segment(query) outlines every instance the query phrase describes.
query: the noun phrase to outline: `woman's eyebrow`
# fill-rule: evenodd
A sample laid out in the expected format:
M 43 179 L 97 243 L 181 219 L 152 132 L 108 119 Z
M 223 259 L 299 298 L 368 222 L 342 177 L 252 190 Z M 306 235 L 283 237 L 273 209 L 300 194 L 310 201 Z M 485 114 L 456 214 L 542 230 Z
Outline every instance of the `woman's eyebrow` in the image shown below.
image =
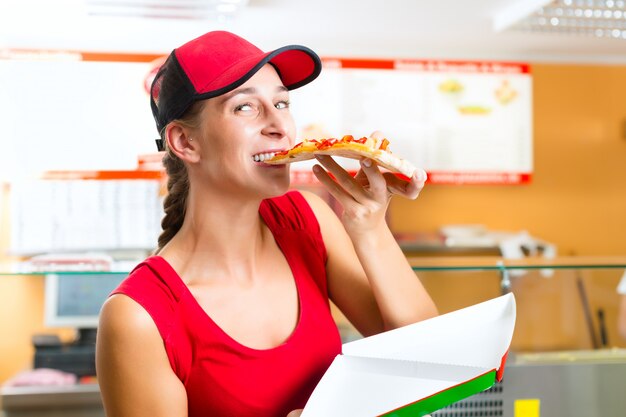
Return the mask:
M 247 95 L 256 93 L 257 90 L 253 87 L 246 87 L 248 88 L 244 88 L 236 89 L 232 91 L 224 96 L 223 102 L 225 102 L 239 95 Z
M 250 95 L 255 94 L 259 91 L 253 87 L 242 88 L 236 89 L 225 95 L 224 96 L 223 102 L 226 102 L 235 97 L 239 95 Z M 276 92 L 279 93 L 284 92 L 288 92 L 288 89 L 284 85 L 280 85 L 276 87 Z

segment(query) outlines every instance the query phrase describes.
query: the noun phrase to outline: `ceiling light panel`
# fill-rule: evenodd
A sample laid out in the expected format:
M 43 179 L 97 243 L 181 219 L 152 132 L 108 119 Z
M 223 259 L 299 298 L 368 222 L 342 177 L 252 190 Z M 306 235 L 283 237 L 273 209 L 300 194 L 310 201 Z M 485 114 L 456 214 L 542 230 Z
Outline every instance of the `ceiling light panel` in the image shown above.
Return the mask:
M 569 34 L 595 36 L 595 37 L 621 39 L 626 40 L 626 1 L 622 0 L 556 0 L 547 3 L 523 19 L 511 25 L 508 29 L 536 32 L 551 32 Z
M 232 17 L 248 4 L 248 0 L 85 0 L 88 15 L 96 16 L 117 17 L 152 18 L 173 19 L 190 19 L 194 20 L 217 19 Z

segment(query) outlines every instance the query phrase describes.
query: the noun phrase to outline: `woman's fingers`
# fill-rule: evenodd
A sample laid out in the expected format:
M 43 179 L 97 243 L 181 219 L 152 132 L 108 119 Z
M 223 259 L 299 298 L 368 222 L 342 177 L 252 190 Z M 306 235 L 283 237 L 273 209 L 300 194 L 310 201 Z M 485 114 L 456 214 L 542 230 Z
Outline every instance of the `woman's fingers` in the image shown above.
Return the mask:
M 336 199 L 345 207 L 356 202 L 353 196 L 347 193 L 345 189 L 340 185 L 319 165 L 313 165 L 313 172 L 317 179 L 325 186 L 332 196 Z
M 333 175 L 340 187 L 356 201 L 363 202 L 367 197 L 365 190 L 361 182 L 350 175 L 348 172 L 329 156 L 322 155 L 315 156 L 321 164 Z
M 411 178 L 408 181 L 398 178 L 395 174 L 387 172 L 383 174 L 386 181 L 387 189 L 391 194 L 397 194 L 410 199 L 416 199 L 423 188 L 427 179 L 427 175 L 424 170 L 418 168 Z M 380 140 L 385 138 L 385 134 L 378 130 L 371 133 L 370 137 Z
M 383 174 L 387 184 L 387 188 L 390 193 L 399 195 L 411 199 L 416 199 L 424 186 L 427 176 L 426 172 L 419 168 L 408 181 L 398 178 L 395 174 L 387 172 Z
M 360 160 L 361 168 L 361 172 L 366 176 L 369 190 L 375 199 L 380 200 L 387 199 L 388 197 L 387 183 L 385 178 L 374 161 L 368 158 L 364 158 Z
M 422 169 L 417 169 L 409 181 L 402 179 L 390 172 L 381 173 L 375 161 L 365 157 L 360 161 L 361 169 L 354 178 L 335 161 L 329 156 L 321 155 L 316 157 L 324 167 L 334 176 L 335 181 L 320 166 L 321 172 L 316 172 L 316 176 L 323 183 L 334 190 L 334 196 L 341 200 L 349 196 L 354 201 L 361 203 L 373 199 L 381 202 L 388 199 L 391 194 L 396 194 L 411 199 L 416 199 L 424 186 L 427 176 L 426 172 Z
M 385 135 L 379 130 L 373 131 L 370 135 L 371 138 L 380 139 L 384 139 L 385 137 Z
M 351 182 L 353 179 L 353 177 L 331 157 L 327 155 L 316 155 L 315 158 L 329 171 L 333 174 L 338 181 L 343 182 Z
M 361 169 L 354 178 L 330 157 L 326 156 L 317 156 L 318 159 L 331 174 L 335 177 L 337 181 L 354 200 L 360 203 L 364 203 L 372 199 L 382 202 L 388 200 L 387 184 L 383 176 L 376 163 L 372 159 L 364 158 L 360 160 Z

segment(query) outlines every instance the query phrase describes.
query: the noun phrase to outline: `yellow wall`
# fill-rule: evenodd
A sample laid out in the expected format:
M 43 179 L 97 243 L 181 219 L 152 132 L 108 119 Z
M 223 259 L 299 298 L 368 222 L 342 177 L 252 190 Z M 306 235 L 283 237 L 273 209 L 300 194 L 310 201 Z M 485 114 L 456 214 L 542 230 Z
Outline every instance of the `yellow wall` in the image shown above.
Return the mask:
M 581 66 L 532 64 L 533 83 L 534 169 L 532 184 L 525 186 L 458 186 L 428 185 L 416 201 L 394 200 L 391 209 L 392 228 L 397 232 L 434 231 L 444 224 L 481 223 L 491 229 L 512 231 L 527 230 L 532 235 L 554 243 L 558 246 L 559 254 L 596 255 L 626 255 L 626 93 L 626 66 Z
M 493 230 L 515 231 L 526 230 L 533 236 L 556 244 L 560 255 L 626 255 L 626 66 L 586 66 L 533 64 L 534 169 L 532 184 L 522 186 L 459 186 L 427 185 L 416 201 L 395 199 L 391 206 L 391 226 L 395 232 L 405 233 L 436 230 L 443 224 L 483 224 Z M 626 341 L 618 336 L 616 320 L 619 299 L 615 289 L 622 273 L 619 269 L 598 271 L 561 271 L 551 280 L 542 279 L 535 273 L 523 279 L 514 280 L 513 291 L 517 294 L 519 315 L 512 347 L 524 350 L 548 350 L 592 347 L 586 327 L 577 284 L 578 277 L 584 282 L 591 307 L 592 318 L 597 332 L 597 308 L 605 309 L 609 341 L 614 346 L 626 346 Z M 498 275 L 493 273 L 431 273 L 418 274 L 442 311 L 446 312 L 499 295 Z
M 526 230 L 533 235 L 556 244 L 560 254 L 597 255 L 626 255 L 626 105 L 626 66 L 586 66 L 537 64 L 532 66 L 534 103 L 534 176 L 532 184 L 524 186 L 427 186 L 416 201 L 395 200 L 390 208 L 392 228 L 397 232 L 434 231 L 444 224 L 479 223 L 495 230 Z M 16 372 L 31 365 L 32 357 L 30 338 L 33 333 L 43 331 L 43 277 L 0 277 L 0 383 Z M 445 312 L 454 304 L 446 301 L 455 297 L 472 297 L 472 302 L 498 295 L 497 279 L 483 276 L 472 280 L 471 291 L 459 289 L 460 282 L 469 282 L 464 278 L 453 276 L 450 286 L 439 284 L 444 281 L 439 276 L 425 279 L 427 286 Z M 6 208 L 0 226 L 0 262 L 8 246 Z M 607 294 L 614 294 L 612 287 L 616 276 L 607 278 Z M 554 281 L 550 289 L 558 298 L 560 281 Z M 569 282 L 568 293 L 575 294 Z M 552 344 L 560 348 L 560 340 Z

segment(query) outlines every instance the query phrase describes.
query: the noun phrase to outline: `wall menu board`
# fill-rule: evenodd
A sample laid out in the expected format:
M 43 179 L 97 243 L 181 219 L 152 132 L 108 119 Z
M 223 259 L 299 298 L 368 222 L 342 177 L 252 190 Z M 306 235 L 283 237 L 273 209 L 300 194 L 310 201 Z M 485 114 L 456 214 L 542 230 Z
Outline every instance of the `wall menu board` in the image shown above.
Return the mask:
M 292 111 L 299 128 L 297 139 L 346 135 L 366 136 L 377 130 L 383 131 L 391 141 L 391 150 L 427 170 L 431 183 L 473 183 L 520 184 L 530 181 L 532 169 L 532 92 L 529 66 L 522 63 L 413 60 L 367 60 L 325 58 L 322 74 L 312 83 L 291 93 Z M 12 52 L 0 50 L 0 118 L 5 130 L 2 138 L 3 150 L 0 154 L 0 179 L 31 178 L 49 170 L 131 170 L 136 168 L 138 154 L 154 153 L 156 132 L 149 106 L 145 83 L 162 57 L 156 55 L 31 52 Z M 313 179 L 309 163 L 303 162 L 292 166 L 294 183 L 307 183 Z M 342 161 L 350 169 L 359 168 L 355 161 Z
M 529 66 L 522 63 L 431 61 L 427 60 L 371 60 L 325 59 L 323 74 L 311 85 L 292 92 L 292 111 L 300 129 L 298 138 L 339 137 L 344 135 L 367 136 L 376 130 L 381 130 L 391 141 L 391 150 L 427 170 L 430 183 L 449 184 L 521 184 L 530 182 L 532 170 L 532 83 Z M 311 182 L 310 166 L 300 163 L 292 166 L 292 175 L 296 183 Z M 343 165 L 349 169 L 358 169 L 358 165 L 352 161 L 343 161 Z

